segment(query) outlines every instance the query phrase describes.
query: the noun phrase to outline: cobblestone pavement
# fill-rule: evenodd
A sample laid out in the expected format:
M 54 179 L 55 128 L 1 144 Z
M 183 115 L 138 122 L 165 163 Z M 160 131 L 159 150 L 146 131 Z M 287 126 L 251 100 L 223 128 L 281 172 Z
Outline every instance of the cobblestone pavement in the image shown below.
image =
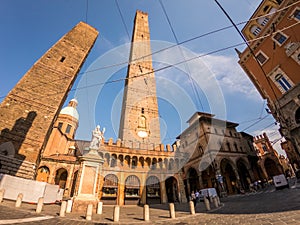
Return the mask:
M 178 225 L 193 224 L 279 224 L 300 224 L 300 185 L 289 189 L 277 190 L 272 186 L 259 191 L 255 193 L 251 193 L 226 197 L 221 199 L 222 203 L 221 207 L 215 209 L 211 203 L 212 211 L 206 211 L 203 202 L 199 203 L 196 207 L 196 215 L 190 215 L 188 204 L 175 204 L 176 212 L 176 219 L 169 219 L 168 205 L 150 205 L 150 222 L 143 222 L 143 208 L 138 206 L 128 206 L 120 207 L 120 222 L 114 224 L 174 224 Z M 59 217 L 60 205 L 45 205 L 41 214 L 35 213 L 36 205 L 23 203 L 21 208 L 15 208 L 13 201 L 5 201 L 0 204 L 0 224 L 62 224 L 70 225 L 95 224 L 112 224 L 113 206 L 104 206 L 102 215 L 93 214 L 92 221 L 86 221 L 83 213 L 74 213 L 66 214 L 66 217 Z M 33 221 L 34 219 L 39 221 Z

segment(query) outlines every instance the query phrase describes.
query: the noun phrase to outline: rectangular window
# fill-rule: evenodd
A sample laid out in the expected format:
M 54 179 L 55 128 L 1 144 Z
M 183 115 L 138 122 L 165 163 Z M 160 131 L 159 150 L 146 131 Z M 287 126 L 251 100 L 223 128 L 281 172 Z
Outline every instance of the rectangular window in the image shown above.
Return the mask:
M 287 39 L 287 37 L 283 34 L 279 32 L 275 34 L 273 38 L 279 45 L 282 45 Z
M 258 60 L 261 65 L 263 65 L 267 60 L 268 59 L 266 55 L 260 51 L 260 53 L 259 51 L 257 55 L 256 56 L 257 61 Z
M 65 132 L 67 134 L 69 134 L 71 130 L 71 125 L 68 124 Z
M 253 26 L 251 29 L 251 33 L 255 35 L 253 36 L 257 36 L 260 32 L 261 31 L 260 27 L 256 26 Z
M 277 78 L 276 80 L 285 91 L 288 91 L 291 87 L 290 83 L 287 81 L 285 77 L 281 76 L 278 80 Z
M 296 20 L 300 20 L 300 9 L 296 9 L 293 14 L 293 15 Z
M 58 123 L 58 128 L 61 129 L 63 125 L 63 123 L 61 122 Z
M 258 19 L 258 23 L 263 26 L 264 26 L 268 23 L 269 19 L 268 17 L 262 17 Z
M 64 62 L 64 61 L 66 57 L 62 56 L 60 60 L 60 62 Z
M 284 72 L 281 68 L 277 68 L 276 70 L 272 72 L 271 78 L 280 91 L 284 94 L 286 92 L 294 86 L 294 83 L 289 79 L 288 75 L 284 73 Z

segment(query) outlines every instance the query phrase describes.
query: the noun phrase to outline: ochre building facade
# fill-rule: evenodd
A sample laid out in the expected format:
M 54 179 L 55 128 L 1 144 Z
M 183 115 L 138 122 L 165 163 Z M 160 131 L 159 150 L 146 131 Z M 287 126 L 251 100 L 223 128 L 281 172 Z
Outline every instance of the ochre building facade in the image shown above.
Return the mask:
M 280 124 L 280 133 L 292 144 L 296 154 L 300 155 L 300 78 L 299 74 L 300 66 L 300 44 L 299 40 L 300 26 L 300 3 L 295 0 L 282 0 L 278 1 L 264 0 L 261 3 L 244 27 L 242 32 L 249 46 L 243 52 L 239 53 L 239 64 L 251 80 L 264 99 L 267 99 L 269 108 L 274 117 Z

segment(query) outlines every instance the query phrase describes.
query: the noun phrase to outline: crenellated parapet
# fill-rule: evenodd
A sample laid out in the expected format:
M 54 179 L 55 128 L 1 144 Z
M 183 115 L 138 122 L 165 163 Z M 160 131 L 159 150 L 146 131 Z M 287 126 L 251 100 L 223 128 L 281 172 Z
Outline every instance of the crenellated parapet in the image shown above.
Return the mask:
M 102 145 L 105 146 L 114 146 L 119 147 L 132 149 L 139 150 L 148 150 L 155 151 L 170 152 L 174 152 L 179 151 L 180 143 L 180 141 L 177 141 L 173 144 L 165 144 L 167 145 L 161 144 L 157 145 L 153 143 L 152 144 L 147 143 L 147 144 L 140 142 L 128 141 L 124 141 L 118 138 L 115 142 L 114 142 L 113 138 L 109 138 L 107 141 L 103 140 L 102 141 Z

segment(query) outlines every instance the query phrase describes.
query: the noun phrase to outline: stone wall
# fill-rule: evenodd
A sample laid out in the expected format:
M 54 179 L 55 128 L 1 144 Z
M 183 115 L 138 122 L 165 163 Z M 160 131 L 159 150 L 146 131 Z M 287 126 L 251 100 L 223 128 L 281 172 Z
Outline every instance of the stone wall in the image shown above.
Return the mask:
M 0 155 L 0 173 L 17 176 L 19 177 L 31 179 L 34 179 L 35 175 L 35 164 L 30 162 L 21 160 L 11 157 L 9 157 L 4 155 Z

